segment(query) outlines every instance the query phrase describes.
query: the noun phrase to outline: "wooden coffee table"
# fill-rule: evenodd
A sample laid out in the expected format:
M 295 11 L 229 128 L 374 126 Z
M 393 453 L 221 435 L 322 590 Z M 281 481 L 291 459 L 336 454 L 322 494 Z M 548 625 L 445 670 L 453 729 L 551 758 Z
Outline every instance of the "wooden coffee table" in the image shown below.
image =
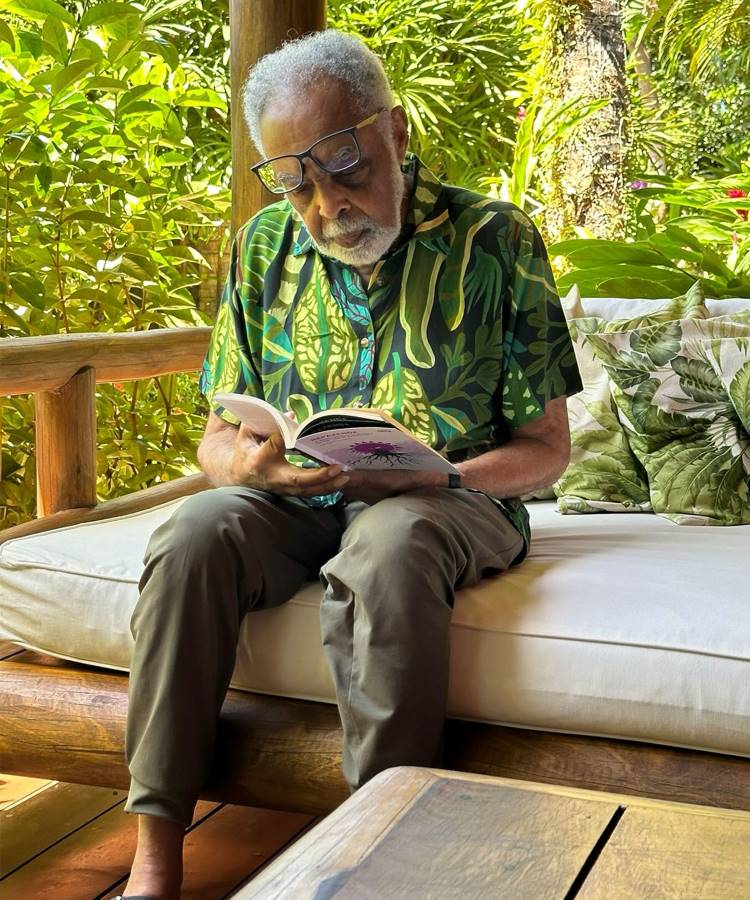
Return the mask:
M 750 897 L 750 813 L 631 797 L 440 770 L 397 768 L 381 773 L 232 896 L 234 900 L 254 898 L 371 900 L 436 898 L 534 900 L 581 898 L 608 900 L 712 899 L 741 900 Z

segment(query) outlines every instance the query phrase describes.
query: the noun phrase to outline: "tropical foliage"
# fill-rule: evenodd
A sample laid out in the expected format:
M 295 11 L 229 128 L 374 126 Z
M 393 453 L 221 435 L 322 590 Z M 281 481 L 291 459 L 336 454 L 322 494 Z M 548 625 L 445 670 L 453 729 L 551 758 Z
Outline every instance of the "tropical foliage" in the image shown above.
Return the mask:
M 50 0 L 3 2 L 7 16 L 0 24 L 0 102 L 4 110 L 0 127 L 0 162 L 3 172 L 0 274 L 0 334 L 5 337 L 99 330 L 111 331 L 203 323 L 192 294 L 205 266 L 199 241 L 223 227 L 228 191 L 215 165 L 217 137 L 205 132 L 210 122 L 226 131 L 226 98 L 199 67 L 179 58 L 176 27 L 163 19 L 183 3 L 155 4 L 149 12 L 128 1 L 67 8 Z M 198 399 L 191 379 L 175 376 L 146 383 L 102 386 L 99 391 L 99 468 L 101 493 L 135 489 L 182 472 L 192 459 L 200 425 L 193 411 Z M 7 525 L 28 514 L 34 501 L 33 468 L 28 441 L 34 406 L 28 397 L 3 402 L 2 517 Z
M 631 0 L 624 24 L 631 54 L 632 102 L 631 202 L 628 243 L 588 240 L 591 236 L 582 232 L 551 248 L 563 273 L 561 288 L 578 282 L 583 293 L 592 296 L 665 297 L 685 291 L 697 277 L 710 297 L 750 296 L 750 226 L 748 222 L 750 183 L 750 19 L 746 0 L 712 3 L 707 0 L 661 0 L 653 5 Z
M 649 187 L 645 181 L 634 181 L 634 225 L 636 240 L 628 243 L 601 240 L 573 239 L 550 246 L 550 252 L 566 260 L 570 269 L 557 280 L 562 291 L 577 283 L 585 296 L 612 296 L 653 298 L 673 296 L 688 289 L 696 280 L 700 280 L 707 294 L 713 297 L 750 297 L 750 223 L 746 220 L 750 203 L 750 172 L 714 179 L 672 179 L 655 175 L 649 176 Z
M 523 55 L 524 24 L 515 14 L 516 0 L 364 0 L 354 3 L 335 0 L 329 4 L 329 24 L 360 36 L 383 61 L 398 101 L 403 104 L 411 124 L 411 146 L 438 175 L 451 183 L 477 188 L 490 173 L 508 169 L 512 163 L 519 77 L 526 65 Z

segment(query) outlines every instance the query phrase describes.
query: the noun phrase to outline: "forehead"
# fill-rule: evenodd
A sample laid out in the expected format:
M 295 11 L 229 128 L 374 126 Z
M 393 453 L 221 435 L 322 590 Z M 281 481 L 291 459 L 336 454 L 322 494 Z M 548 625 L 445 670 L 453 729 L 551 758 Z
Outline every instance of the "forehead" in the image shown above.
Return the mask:
M 283 95 L 268 106 L 261 120 L 261 137 L 265 156 L 270 157 L 304 151 L 319 138 L 336 131 L 351 127 L 357 123 L 361 115 L 349 93 L 336 83 L 329 82 L 310 87 L 302 96 Z

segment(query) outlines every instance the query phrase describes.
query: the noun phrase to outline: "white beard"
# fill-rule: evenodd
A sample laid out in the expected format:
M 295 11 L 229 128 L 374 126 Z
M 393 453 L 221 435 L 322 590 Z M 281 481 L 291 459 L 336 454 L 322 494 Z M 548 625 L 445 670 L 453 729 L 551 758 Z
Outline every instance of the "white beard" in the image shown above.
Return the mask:
M 401 207 L 405 192 L 404 178 L 396 156 L 395 149 L 390 146 L 390 163 L 388 175 L 392 204 L 390 220 L 387 225 L 379 225 L 363 213 L 345 214 L 334 220 L 323 220 L 322 229 L 323 235 L 320 241 L 312 241 L 318 251 L 347 265 L 355 267 L 372 266 L 389 250 L 401 232 Z M 335 238 L 342 235 L 355 233 L 359 231 L 364 232 L 356 245 L 350 248 L 344 247 L 335 242 Z

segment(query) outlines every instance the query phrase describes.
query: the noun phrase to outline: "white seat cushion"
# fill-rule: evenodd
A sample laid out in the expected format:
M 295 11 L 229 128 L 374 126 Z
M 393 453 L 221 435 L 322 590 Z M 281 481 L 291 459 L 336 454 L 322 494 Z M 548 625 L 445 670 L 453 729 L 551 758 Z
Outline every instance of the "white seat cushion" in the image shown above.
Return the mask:
M 553 502 L 530 504 L 533 534 L 531 555 L 520 567 L 458 594 L 451 632 L 450 714 L 458 717 L 547 730 L 613 736 L 750 756 L 750 526 L 727 528 L 680 528 L 656 516 L 617 514 L 575 517 L 557 515 Z M 0 638 L 70 659 L 126 670 L 132 647 L 128 621 L 136 601 L 142 559 L 149 535 L 182 500 L 145 512 L 10 541 L 0 547 Z M 233 684 L 240 689 L 333 702 L 333 688 L 319 638 L 320 585 L 310 584 L 282 608 L 250 614 L 244 623 Z

